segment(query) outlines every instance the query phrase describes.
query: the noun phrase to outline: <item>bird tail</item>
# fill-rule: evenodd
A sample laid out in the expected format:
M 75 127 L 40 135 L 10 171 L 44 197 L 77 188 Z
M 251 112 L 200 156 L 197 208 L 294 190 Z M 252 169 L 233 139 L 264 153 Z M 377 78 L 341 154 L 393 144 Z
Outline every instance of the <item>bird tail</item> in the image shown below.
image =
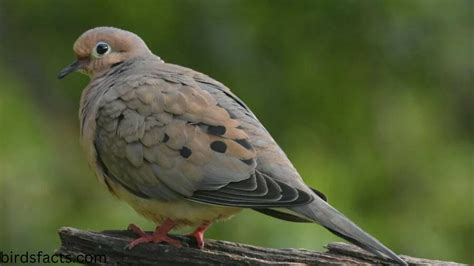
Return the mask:
M 315 200 L 309 204 L 304 206 L 292 207 L 291 210 L 305 216 L 306 217 L 323 226 L 333 233 L 362 248 L 378 256 L 387 256 L 402 265 L 409 265 L 392 251 L 386 247 L 376 239 L 368 234 L 337 210 L 321 199 L 316 197 Z

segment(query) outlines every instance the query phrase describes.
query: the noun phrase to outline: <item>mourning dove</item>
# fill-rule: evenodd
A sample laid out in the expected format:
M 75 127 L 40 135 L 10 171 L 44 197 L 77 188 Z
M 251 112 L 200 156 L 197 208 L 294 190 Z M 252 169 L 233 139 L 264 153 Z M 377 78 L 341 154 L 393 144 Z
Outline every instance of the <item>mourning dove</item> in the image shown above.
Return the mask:
M 201 249 L 204 245 L 203 234 L 212 222 L 230 217 L 243 208 L 250 208 L 270 216 L 289 221 L 318 223 L 337 235 L 379 256 L 385 255 L 403 265 L 408 265 L 400 257 L 364 231 L 327 203 L 323 194 L 307 186 L 285 154 L 245 103 L 221 83 L 203 74 L 188 68 L 167 63 L 152 53 L 142 39 L 133 33 L 112 27 L 99 27 L 87 31 L 78 38 L 73 47 L 77 60 L 59 73 L 58 77 L 62 78 L 74 71 L 79 71 L 89 76 L 91 80 L 82 93 L 79 116 L 80 120 L 81 142 L 90 165 L 111 193 L 130 204 L 137 212 L 158 225 L 154 233 L 149 235 L 133 224 L 128 227 L 140 236 L 129 244 L 130 249 L 143 242 L 165 242 L 180 247 L 179 242 L 166 234 L 177 226 L 198 226 L 192 234 Z

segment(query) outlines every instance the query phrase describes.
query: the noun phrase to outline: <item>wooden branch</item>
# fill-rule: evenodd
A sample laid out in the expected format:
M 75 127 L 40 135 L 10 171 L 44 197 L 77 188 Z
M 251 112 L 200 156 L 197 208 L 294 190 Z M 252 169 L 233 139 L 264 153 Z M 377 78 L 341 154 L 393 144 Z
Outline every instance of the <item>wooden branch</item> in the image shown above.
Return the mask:
M 181 236 L 172 236 L 183 241 L 184 247 L 178 248 L 163 244 L 142 244 L 129 251 L 125 246 L 136 237 L 131 231 L 114 231 L 90 232 L 68 227 L 64 227 L 59 230 L 61 246 L 55 253 L 77 262 L 101 265 L 221 265 L 297 265 L 316 264 L 333 265 L 352 264 L 350 265 L 390 264 L 390 260 L 383 260 L 353 245 L 342 243 L 331 243 L 326 247 L 328 251 L 324 252 L 319 252 L 302 249 L 281 249 L 267 248 L 216 240 L 207 239 L 205 248 L 201 250 L 196 248 L 194 239 Z M 411 265 L 432 264 L 445 265 L 462 265 L 457 263 L 431 260 L 402 256 Z M 93 257 L 97 258 L 94 264 L 90 262 Z

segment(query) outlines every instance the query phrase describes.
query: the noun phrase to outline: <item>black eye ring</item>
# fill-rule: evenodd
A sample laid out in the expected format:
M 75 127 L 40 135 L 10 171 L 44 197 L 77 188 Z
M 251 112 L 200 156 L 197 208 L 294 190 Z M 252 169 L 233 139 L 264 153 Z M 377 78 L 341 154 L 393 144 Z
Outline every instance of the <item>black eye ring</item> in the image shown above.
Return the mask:
M 110 45 L 104 42 L 98 42 L 96 45 L 95 50 L 96 51 L 94 51 L 97 56 L 98 57 L 102 56 L 110 52 Z

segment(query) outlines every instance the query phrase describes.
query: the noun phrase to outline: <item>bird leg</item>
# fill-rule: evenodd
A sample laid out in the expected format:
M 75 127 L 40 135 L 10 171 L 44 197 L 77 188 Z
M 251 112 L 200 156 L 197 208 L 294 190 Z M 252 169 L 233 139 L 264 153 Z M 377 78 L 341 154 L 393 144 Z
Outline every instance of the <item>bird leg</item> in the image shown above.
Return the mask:
M 172 230 L 175 225 L 175 222 L 168 218 L 159 226 L 157 226 L 153 234 L 147 234 L 141 229 L 137 226 L 133 224 L 128 225 L 128 229 L 140 236 L 136 239 L 130 242 L 127 246 L 128 249 L 131 249 L 138 245 L 142 243 L 147 243 L 151 242 L 156 243 L 164 242 L 177 247 L 182 247 L 181 243 L 177 240 L 170 237 L 167 233 Z
M 188 236 L 193 237 L 196 239 L 197 246 L 200 250 L 201 249 L 204 247 L 204 234 L 211 224 L 212 223 L 208 221 L 204 221 L 199 227 L 197 227 L 193 233 L 188 234 Z

